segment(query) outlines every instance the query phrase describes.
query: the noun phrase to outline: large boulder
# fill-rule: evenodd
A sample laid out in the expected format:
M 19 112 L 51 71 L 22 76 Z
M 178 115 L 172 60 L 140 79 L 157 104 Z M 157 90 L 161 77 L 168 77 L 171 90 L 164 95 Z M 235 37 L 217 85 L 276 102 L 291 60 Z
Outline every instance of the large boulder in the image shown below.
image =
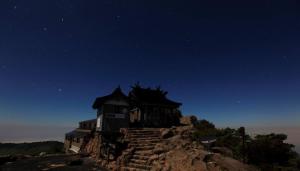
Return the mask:
M 231 155 L 231 151 L 227 149 L 223 148 L 218 148 L 214 149 L 219 153 L 213 153 L 206 151 L 202 145 L 182 135 L 187 135 L 194 130 L 189 126 L 182 126 L 175 129 L 168 129 L 173 131 L 175 136 L 165 139 L 156 145 L 153 151 L 154 155 L 150 159 L 148 164 L 152 164 L 151 171 L 170 171 L 174 170 L 199 171 L 222 171 L 226 170 L 235 171 L 257 171 L 257 169 L 244 164 L 230 157 L 225 157 Z
M 197 120 L 198 120 L 196 116 L 192 115 L 188 116 L 184 116 L 180 118 L 180 124 L 183 125 L 190 125 L 194 126 L 197 122 Z

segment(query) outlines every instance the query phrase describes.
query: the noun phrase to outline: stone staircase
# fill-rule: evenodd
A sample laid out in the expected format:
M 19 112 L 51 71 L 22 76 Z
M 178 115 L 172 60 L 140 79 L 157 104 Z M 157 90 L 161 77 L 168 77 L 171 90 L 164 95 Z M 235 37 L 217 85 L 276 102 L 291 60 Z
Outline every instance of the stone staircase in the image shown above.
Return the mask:
M 134 148 L 134 150 L 132 156 L 129 160 L 129 161 L 126 165 L 121 168 L 122 171 L 147 171 L 151 169 L 151 166 L 149 162 L 149 159 L 153 152 L 152 150 L 154 149 L 156 144 L 161 141 L 160 134 L 160 129 L 158 128 L 135 128 L 137 129 L 130 128 L 132 129 L 128 129 L 128 132 L 127 137 L 129 141 L 129 145 L 128 143 L 129 148 Z

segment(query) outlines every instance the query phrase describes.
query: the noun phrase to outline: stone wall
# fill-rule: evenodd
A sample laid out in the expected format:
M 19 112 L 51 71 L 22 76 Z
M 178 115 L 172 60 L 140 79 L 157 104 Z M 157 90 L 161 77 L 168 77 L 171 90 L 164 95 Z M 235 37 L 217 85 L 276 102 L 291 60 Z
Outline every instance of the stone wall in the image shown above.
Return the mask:
M 69 139 L 65 139 L 64 144 L 64 148 L 66 153 L 68 153 L 68 151 L 71 146 L 71 141 Z
M 93 137 L 92 135 L 90 139 L 87 143 L 82 150 L 83 154 L 84 153 L 90 154 L 93 158 L 98 158 L 99 156 L 100 151 L 101 139 L 99 134 L 97 133 L 95 133 Z

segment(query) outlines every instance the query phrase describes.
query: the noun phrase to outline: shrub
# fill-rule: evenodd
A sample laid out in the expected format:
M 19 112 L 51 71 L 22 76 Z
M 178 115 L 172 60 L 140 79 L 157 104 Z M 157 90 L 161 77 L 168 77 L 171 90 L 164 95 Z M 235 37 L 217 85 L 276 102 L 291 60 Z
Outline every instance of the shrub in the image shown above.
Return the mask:
M 292 148 L 295 147 L 291 144 L 285 143 L 284 142 L 287 138 L 287 136 L 283 134 L 270 134 L 266 135 L 257 135 L 254 140 L 249 143 L 248 150 L 248 159 L 250 163 L 258 165 L 265 164 L 274 165 L 278 165 L 287 166 L 291 158 L 295 158 Z
M 44 142 L 40 142 L 26 143 L 21 143 L 17 144 L 13 143 L 0 143 L 0 155 L 16 155 L 20 154 L 25 155 L 37 155 L 41 153 L 42 152 L 46 152 L 44 153 L 50 154 L 63 153 L 64 151 L 64 144 L 60 142 L 54 141 L 48 141 Z

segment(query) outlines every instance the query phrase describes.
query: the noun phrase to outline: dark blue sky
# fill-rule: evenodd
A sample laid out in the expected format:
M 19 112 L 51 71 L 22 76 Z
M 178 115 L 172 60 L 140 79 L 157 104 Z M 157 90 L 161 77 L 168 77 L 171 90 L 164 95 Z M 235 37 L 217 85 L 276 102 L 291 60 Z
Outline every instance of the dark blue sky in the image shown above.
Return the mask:
M 169 98 L 183 103 L 182 110 L 184 114 L 196 114 L 213 122 L 218 126 L 263 125 L 297 125 L 300 121 L 300 10 L 299 5 L 294 1 L 205 1 L 146 1 L 134 0 L 130 1 L 96 0 L 0 0 L 0 123 L 19 124 L 75 125 L 79 120 L 96 117 L 91 105 L 96 97 L 108 94 L 119 84 L 127 94 L 129 86 L 138 81 L 145 86 L 160 86 L 169 92 Z

